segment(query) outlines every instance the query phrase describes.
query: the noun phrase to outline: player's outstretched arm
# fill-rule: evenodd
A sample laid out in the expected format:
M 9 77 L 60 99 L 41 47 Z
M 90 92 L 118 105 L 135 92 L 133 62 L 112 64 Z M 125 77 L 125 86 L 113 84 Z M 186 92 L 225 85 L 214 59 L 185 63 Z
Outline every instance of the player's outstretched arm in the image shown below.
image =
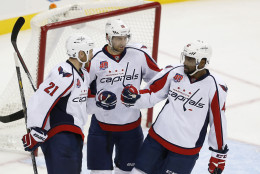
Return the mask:
M 166 69 L 158 73 L 148 84 L 150 85 L 139 91 L 132 85 L 127 85 L 122 92 L 121 99 L 122 103 L 137 109 L 148 108 L 152 107 L 157 103 L 167 98 L 171 80 L 170 82 L 169 74 L 171 73 L 171 69 Z

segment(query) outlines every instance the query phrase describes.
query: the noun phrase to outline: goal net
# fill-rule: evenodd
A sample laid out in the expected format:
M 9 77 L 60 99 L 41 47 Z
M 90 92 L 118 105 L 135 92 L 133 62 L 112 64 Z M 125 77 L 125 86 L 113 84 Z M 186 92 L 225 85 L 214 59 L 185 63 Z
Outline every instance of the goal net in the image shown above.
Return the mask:
M 141 43 L 147 46 L 155 60 L 157 59 L 161 7 L 159 3 L 155 2 L 146 2 L 139 0 L 112 0 L 100 1 L 88 0 L 87 2 L 74 4 L 46 11 L 35 16 L 31 21 L 31 39 L 23 55 L 24 61 L 28 68 L 35 84 L 34 85 L 38 87 L 52 68 L 59 63 L 65 61 L 67 58 L 65 47 L 65 41 L 70 34 L 76 32 L 85 33 L 91 37 L 95 43 L 95 47 L 102 47 L 106 44 L 105 35 L 105 25 L 108 19 L 119 18 L 123 20 L 130 28 L 132 34 L 130 43 Z M 24 119 L 9 123 L 0 123 L 0 149 L 19 150 L 23 149 L 21 141 L 22 135 L 26 133 Z M 22 114 L 22 106 L 16 74 L 14 74 L 7 87 L 1 95 L 0 106 L 0 117 L 8 116 L 14 113 Z M 26 74 L 21 69 L 26 102 L 34 92 Z M 144 111 L 142 125 L 150 126 L 152 119 L 152 110 L 148 110 L 148 112 Z

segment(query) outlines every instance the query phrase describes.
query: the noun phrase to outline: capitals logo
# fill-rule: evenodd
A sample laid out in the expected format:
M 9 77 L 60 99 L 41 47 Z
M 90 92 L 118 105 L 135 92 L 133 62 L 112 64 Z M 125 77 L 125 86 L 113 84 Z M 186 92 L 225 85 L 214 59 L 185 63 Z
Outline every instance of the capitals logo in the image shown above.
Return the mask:
M 198 108 L 203 108 L 205 104 L 203 103 L 202 102 L 203 98 L 201 97 L 199 100 L 197 97 L 196 101 L 194 98 L 195 94 L 201 89 L 196 89 L 198 90 L 194 92 L 191 96 L 187 94 L 186 94 L 181 91 L 174 89 L 173 90 L 169 90 L 168 96 L 169 94 L 173 99 L 174 101 L 178 101 L 183 102 L 183 110 L 185 111 L 187 110 L 186 105 L 194 106 Z M 192 109 L 190 108 L 187 109 L 190 111 L 192 111 Z M 190 93 L 191 95 L 191 92 Z
M 61 73 L 63 77 L 70 77 L 72 74 L 65 71 L 64 71 L 62 67 L 61 66 L 58 68 L 59 76 Z
M 77 83 L 76 84 L 77 88 L 80 88 L 81 86 L 80 80 L 78 79 L 77 78 Z
M 182 75 L 178 73 L 175 73 L 177 74 L 173 77 L 174 81 L 175 82 L 179 82 L 183 79 L 183 75 Z
M 108 68 L 108 62 L 106 61 L 101 61 L 100 64 L 100 70 L 106 70 L 104 69 Z

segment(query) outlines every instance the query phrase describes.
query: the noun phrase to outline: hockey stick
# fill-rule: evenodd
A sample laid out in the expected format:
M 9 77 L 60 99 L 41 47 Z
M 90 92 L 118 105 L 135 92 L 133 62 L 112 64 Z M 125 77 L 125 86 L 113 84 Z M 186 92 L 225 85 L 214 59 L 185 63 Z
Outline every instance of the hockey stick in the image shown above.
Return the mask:
M 11 41 L 14 47 L 16 53 L 14 53 L 15 64 L 16 66 L 16 70 L 19 86 L 21 98 L 23 109 L 23 113 L 25 118 L 25 122 L 27 126 L 27 118 L 26 105 L 24 93 L 23 87 L 21 74 L 19 65 L 18 60 L 17 60 L 20 55 L 21 58 L 21 56 L 18 49 L 17 48 L 16 40 L 19 32 L 25 21 L 23 17 L 20 17 L 16 22 L 13 29 L 11 37 Z M 38 174 L 36 162 L 34 152 L 31 152 L 31 157 L 34 173 L 34 174 Z M 29 129 L 27 129 L 27 133 L 29 133 Z M 20 61 L 22 60 L 19 57 Z
M 128 68 L 129 62 L 127 62 L 126 70 L 125 71 L 124 78 L 122 84 L 125 88 L 126 87 L 125 82 L 125 80 Z M 133 106 L 129 104 L 130 105 L 124 105 L 127 107 Z M 128 83 L 127 85 L 129 85 Z
M 126 74 L 128 69 L 128 66 L 129 62 L 127 62 L 126 70 L 125 71 L 124 78 L 122 84 L 125 88 L 127 86 L 123 83 L 125 83 Z

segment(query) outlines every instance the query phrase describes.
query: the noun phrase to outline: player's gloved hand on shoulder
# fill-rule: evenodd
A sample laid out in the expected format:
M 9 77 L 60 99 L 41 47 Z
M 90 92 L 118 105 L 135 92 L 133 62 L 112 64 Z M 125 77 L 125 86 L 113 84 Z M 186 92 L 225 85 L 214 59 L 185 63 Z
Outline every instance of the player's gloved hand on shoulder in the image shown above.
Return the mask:
M 43 129 L 36 127 L 32 127 L 34 128 L 31 128 L 30 132 L 24 135 L 22 139 L 25 150 L 26 151 L 33 151 L 43 143 L 47 138 L 48 137 L 47 132 L 46 130 L 41 130 Z
M 121 100 L 123 104 L 127 107 L 133 106 L 136 102 L 141 96 L 139 93 L 139 92 L 133 85 L 129 84 L 125 86 L 122 92 L 121 96 Z
M 103 108 L 105 110 L 111 110 L 115 108 L 116 106 L 117 98 L 115 94 L 113 92 L 101 90 L 101 91 L 98 92 L 96 96 L 96 105 L 99 107 Z
M 227 153 L 229 149 L 228 150 L 227 144 L 224 149 L 225 150 L 217 151 L 219 150 L 214 150 L 214 149 L 210 147 L 210 148 L 208 149 L 212 151 L 212 154 L 208 165 L 209 165 L 208 171 L 212 174 L 221 174 L 223 172 L 225 165 L 225 161 L 227 157 Z

